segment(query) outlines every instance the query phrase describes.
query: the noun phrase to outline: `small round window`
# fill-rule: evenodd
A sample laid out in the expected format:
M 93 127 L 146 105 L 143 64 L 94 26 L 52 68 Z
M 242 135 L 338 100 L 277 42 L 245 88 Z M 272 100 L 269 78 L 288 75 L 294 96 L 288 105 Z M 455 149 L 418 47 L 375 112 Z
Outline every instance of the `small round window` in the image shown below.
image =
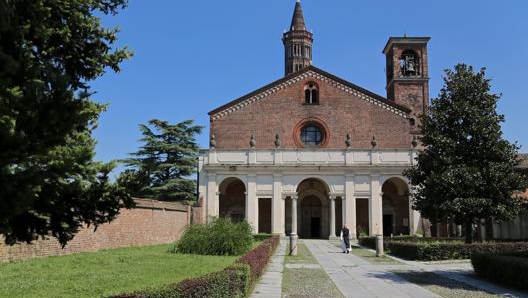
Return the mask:
M 307 146 L 318 146 L 322 144 L 324 140 L 324 133 L 320 127 L 312 123 L 310 123 L 302 127 L 301 132 L 301 136 L 300 138 L 303 144 Z

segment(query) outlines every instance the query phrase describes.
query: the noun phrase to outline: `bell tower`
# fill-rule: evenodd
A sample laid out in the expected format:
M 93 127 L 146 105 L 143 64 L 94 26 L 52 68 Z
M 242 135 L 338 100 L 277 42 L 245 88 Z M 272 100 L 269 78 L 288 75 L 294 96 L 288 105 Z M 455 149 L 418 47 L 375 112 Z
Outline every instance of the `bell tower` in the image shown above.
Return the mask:
M 393 101 L 397 104 L 407 107 L 411 110 L 410 121 L 412 133 L 420 133 L 419 116 L 425 113 L 429 103 L 429 85 L 427 44 L 431 37 L 405 37 L 390 37 L 383 51 L 386 57 L 386 83 L 387 99 Z
M 307 31 L 305 24 L 302 10 L 300 0 L 297 0 L 296 3 L 289 31 L 285 32 L 282 38 L 285 51 L 285 76 L 298 71 L 312 64 L 312 50 L 313 34 Z

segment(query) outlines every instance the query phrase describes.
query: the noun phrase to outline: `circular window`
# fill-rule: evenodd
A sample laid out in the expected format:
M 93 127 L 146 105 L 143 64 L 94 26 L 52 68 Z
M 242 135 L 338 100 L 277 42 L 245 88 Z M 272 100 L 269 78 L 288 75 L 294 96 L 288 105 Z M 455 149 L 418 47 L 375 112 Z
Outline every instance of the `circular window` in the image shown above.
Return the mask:
M 318 146 L 323 142 L 324 138 L 324 134 L 320 128 L 311 122 L 310 124 L 305 125 L 301 130 L 301 140 L 304 145 L 309 146 Z
M 328 141 L 329 137 L 329 129 L 323 121 L 317 118 L 306 118 L 297 123 L 293 129 L 293 133 L 294 141 L 297 147 L 325 147 Z

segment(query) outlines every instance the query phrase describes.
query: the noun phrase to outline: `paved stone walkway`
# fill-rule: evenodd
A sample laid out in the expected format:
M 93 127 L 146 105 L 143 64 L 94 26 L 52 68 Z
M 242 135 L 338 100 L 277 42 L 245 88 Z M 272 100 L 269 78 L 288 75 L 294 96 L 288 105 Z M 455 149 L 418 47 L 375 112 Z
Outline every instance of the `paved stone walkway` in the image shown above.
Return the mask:
M 286 252 L 286 248 L 287 238 L 281 238 L 280 243 L 274 255 L 270 264 L 269 263 L 266 271 L 261 278 L 259 282 L 255 287 L 250 297 L 253 298 L 271 298 L 275 297 L 280 298 L 282 294 L 282 275 L 284 267 L 284 259 Z
M 319 240 L 303 240 L 303 242 L 312 253 L 319 263 L 325 270 L 337 287 L 345 297 L 359 297 L 363 298 L 380 297 L 402 298 L 406 297 L 425 298 L 435 298 L 441 297 L 416 285 L 411 283 L 396 275 L 379 265 L 373 265 L 359 257 L 352 254 L 343 254 L 338 246 L 329 241 Z
M 416 270 L 432 272 L 505 297 L 528 298 L 528 295 L 503 288 L 483 281 L 473 277 L 473 270 L 469 261 L 441 262 L 417 262 L 398 259 L 401 265 L 373 265 L 361 258 L 352 254 L 343 254 L 336 242 L 325 240 L 311 240 L 303 239 L 302 241 L 308 248 L 328 275 L 345 297 L 356 297 L 367 298 L 380 297 L 403 298 L 413 297 L 418 298 L 435 298 L 439 296 L 394 274 L 390 270 L 400 269 L 405 270 Z M 283 237 L 271 263 L 250 297 L 255 298 L 263 297 L 270 298 L 280 298 L 282 294 L 281 290 L 284 261 L 288 239 Z

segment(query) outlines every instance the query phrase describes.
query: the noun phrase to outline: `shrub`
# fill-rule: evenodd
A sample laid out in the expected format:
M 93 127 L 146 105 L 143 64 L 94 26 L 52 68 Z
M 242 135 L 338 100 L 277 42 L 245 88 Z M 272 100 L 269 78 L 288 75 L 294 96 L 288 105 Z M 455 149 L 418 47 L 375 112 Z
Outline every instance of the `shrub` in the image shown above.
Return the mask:
M 510 253 L 500 254 L 476 253 L 471 256 L 471 262 L 477 275 L 484 278 L 503 284 L 525 290 L 528 290 L 528 253 L 524 252 L 525 253 Z
M 176 242 L 170 250 L 170 252 L 209 255 L 240 255 L 249 250 L 253 243 L 253 238 L 250 225 L 245 221 L 235 223 L 229 219 L 223 218 L 217 218 L 206 225 L 190 225 L 184 232 L 180 240 Z

